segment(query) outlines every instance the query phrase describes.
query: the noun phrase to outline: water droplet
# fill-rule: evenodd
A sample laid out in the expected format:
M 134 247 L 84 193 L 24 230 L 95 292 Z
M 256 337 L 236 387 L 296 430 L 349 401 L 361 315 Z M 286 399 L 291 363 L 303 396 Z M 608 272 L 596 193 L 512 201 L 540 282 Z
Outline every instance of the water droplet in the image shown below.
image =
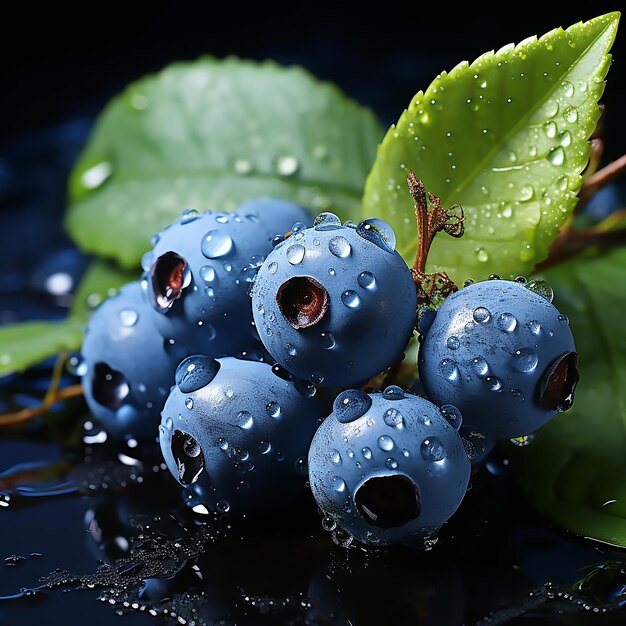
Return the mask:
M 281 408 L 278 402 L 274 401 L 271 401 L 266 404 L 266 412 L 270 417 L 274 418 L 278 418 L 281 414 Z
M 571 133 L 568 131 L 564 131 L 559 137 L 560 145 L 564 147 L 566 147 L 570 146 L 572 139 Z
M 349 389 L 339 394 L 334 401 L 333 406 L 333 413 L 338 421 L 342 423 L 349 423 L 365 415 L 371 406 L 372 400 L 370 396 L 363 391 L 356 389 Z
M 209 384 L 218 372 L 220 368 L 219 362 L 206 356 L 199 355 L 195 355 L 187 358 L 180 363 L 176 370 L 175 379 L 177 385 L 183 393 L 191 393 Z
M 334 236 L 329 242 L 328 247 L 330 252 L 335 256 L 341 258 L 345 258 L 351 254 L 351 246 L 349 242 L 342 236 Z
M 563 164 L 565 160 L 565 153 L 562 147 L 558 146 L 550 151 L 548 155 L 547 154 L 547 158 L 554 166 L 559 166 Z
M 323 212 L 318 215 L 314 220 L 313 225 L 316 230 L 322 231 L 329 230 L 333 230 L 341 228 L 341 222 L 340 218 L 336 215 L 332 213 L 328 212 Z
M 291 344 L 287 343 L 286 345 L 285 343 L 285 349 L 286 349 L 289 356 L 294 357 L 297 355 L 297 351 L 296 347 Z
M 441 414 L 447 422 L 457 430 L 461 427 L 462 423 L 462 415 L 459 409 L 455 406 L 450 404 L 440 406 L 440 410 Z
M 556 135 L 557 131 L 557 127 L 555 122 L 551 121 L 544 123 L 544 131 L 547 137 L 550 138 L 554 138 Z
M 577 110 L 573 107 L 570 106 L 565 109 L 564 113 L 564 117 L 566 121 L 570 123 L 574 123 L 576 122 L 578 118 L 578 114 Z
M 545 299 L 549 302 L 552 302 L 554 297 L 554 292 L 552 288 L 546 281 L 539 279 L 533 279 L 524 285 L 524 287 L 532 291 Z
M 360 307 L 361 301 L 357 293 L 353 290 L 345 290 L 341 295 L 341 300 L 345 306 L 351 309 L 356 309 Z
M 485 379 L 485 383 L 490 391 L 500 391 L 502 388 L 502 381 L 498 377 L 494 376 L 487 376 Z
M 231 238 L 227 233 L 220 229 L 212 229 L 205 234 L 202 241 L 201 248 L 202 254 L 208 258 L 219 258 L 227 255 L 233 250 L 234 246 L 233 240 Z
M 487 308 L 483 307 L 477 307 L 473 312 L 473 318 L 475 322 L 480 323 L 485 323 L 489 321 L 491 317 L 491 313 Z
M 531 372 L 537 367 L 538 361 L 538 356 L 535 350 L 527 347 L 523 347 L 516 350 L 514 353 L 512 361 L 513 367 L 520 372 Z
M 386 435 L 382 435 L 378 437 L 377 443 L 379 448 L 384 451 L 389 451 L 393 449 L 394 445 L 394 441 L 390 436 Z
M 245 175 L 249 174 L 252 170 L 252 164 L 246 159 L 241 158 L 234 161 L 233 165 L 235 173 L 239 175 Z
M 231 272 L 232 270 L 232 266 L 230 263 L 226 262 L 224 262 L 223 265 L 223 267 L 226 272 Z
M 192 398 L 190 397 L 189 397 L 185 399 L 185 405 L 188 410 L 189 410 L 193 409 L 194 403 Z
M 219 438 L 217 441 L 218 447 L 223 451 L 225 451 L 229 449 L 229 444 L 227 440 L 223 438 Z
M 345 482 L 342 478 L 338 476 L 334 476 L 332 480 L 333 484 L 333 488 L 339 493 L 343 493 L 347 490 L 347 486 Z
M 510 438 L 510 442 L 519 447 L 523 447 L 531 444 L 535 437 L 534 433 L 529 435 L 519 436 L 521 437 Z
M 237 425 L 241 428 L 245 430 L 249 430 L 253 426 L 254 422 L 252 415 L 247 411 L 240 411 L 237 415 Z
M 519 196 L 520 201 L 525 202 L 531 200 L 534 195 L 534 187 L 531 185 L 526 185 L 521 188 Z
M 335 276 L 336 274 L 336 270 L 334 268 L 330 268 L 328 271 L 329 275 L 331 276 Z
M 334 335 L 330 332 L 321 332 L 320 339 L 321 347 L 326 350 L 329 350 L 335 347 L 336 341 Z
M 389 252 L 394 252 L 396 245 L 396 239 L 394 231 L 388 223 L 376 218 L 371 218 L 363 221 L 357 226 L 357 234 L 385 250 Z
M 477 375 L 482 376 L 486 375 L 488 371 L 489 367 L 487 361 L 483 357 L 479 356 L 472 359 L 472 368 Z
M 382 395 L 384 399 L 389 400 L 400 400 L 405 398 L 404 392 L 399 386 L 391 385 L 385 388 Z
M 201 267 L 199 272 L 202 279 L 206 282 L 211 282 L 215 281 L 216 277 L 216 273 L 213 267 L 209 265 Z
M 496 321 L 498 328 L 504 332 L 512 332 L 516 329 L 517 325 L 517 321 L 516 317 L 512 313 L 505 312 L 497 316 Z
M 443 444 L 437 437 L 429 437 L 422 442 L 420 449 L 421 455 L 424 460 L 428 462 L 437 462 L 442 461 L 445 457 L 445 452 Z
M 538 335 L 541 331 L 541 324 L 536 320 L 530 320 L 527 325 L 530 331 L 533 335 Z
M 571 82 L 567 81 L 563 81 L 562 85 L 563 89 L 563 92 L 566 97 L 571 97 L 574 93 L 574 86 Z
M 361 451 L 363 456 L 366 460 L 371 460 L 373 455 L 371 449 L 368 447 L 363 447 Z
M 277 170 L 280 176 L 291 176 L 295 174 L 298 170 L 300 165 L 298 159 L 294 156 L 289 155 L 279 157 L 277 161 Z
M 403 428 L 404 422 L 402 414 L 396 408 L 391 408 L 384 412 L 383 418 L 386 425 L 393 428 Z
M 260 454 L 264 455 L 268 454 L 271 450 L 272 449 L 271 442 L 265 440 L 261 440 L 259 443 L 258 449 L 260 453 Z
M 305 256 L 305 248 L 300 244 L 294 244 L 287 249 L 286 253 L 286 257 L 289 263 L 293 265 L 297 265 L 301 263 Z
M 388 469 L 392 470 L 397 469 L 398 465 L 398 463 L 395 459 L 389 458 L 385 461 L 385 465 Z
M 450 359 L 443 359 L 439 364 L 439 370 L 442 376 L 444 376 L 447 380 L 452 381 L 457 381 L 459 378 L 459 370 L 457 364 L 454 360 Z
M 132 327 L 137 323 L 139 316 L 137 312 L 132 309 L 127 308 L 122 310 L 119 314 L 120 320 L 123 326 L 128 327 Z
M 569 325 L 569 320 L 568 316 L 564 314 L 560 314 L 557 319 L 561 324 L 565 326 Z
M 357 280 L 358 283 L 362 288 L 371 290 L 376 287 L 376 281 L 374 276 L 371 272 L 363 271 L 358 275 Z
M 225 500 L 221 500 L 216 503 L 216 507 L 217 511 L 221 514 L 227 514 L 230 510 L 230 503 Z
M 489 254 L 488 253 L 484 248 L 480 247 L 476 249 L 476 255 L 477 259 L 480 263 L 484 263 L 488 262 L 489 258 Z
M 91 190 L 97 189 L 105 183 L 111 176 L 113 172 L 113 168 L 111 163 L 107 161 L 103 161 L 85 170 L 82 174 L 80 178 L 81 185 L 86 189 Z
M 554 117 L 559 111 L 559 106 L 558 102 L 554 100 L 549 100 L 544 106 L 544 111 L 546 116 L 550 118 Z
M 518 389 L 511 389 L 510 392 L 512 396 L 516 401 L 522 402 L 526 401 L 522 391 Z
M 446 342 L 447 347 L 451 350 L 457 350 L 460 346 L 460 340 L 455 336 L 449 336 Z

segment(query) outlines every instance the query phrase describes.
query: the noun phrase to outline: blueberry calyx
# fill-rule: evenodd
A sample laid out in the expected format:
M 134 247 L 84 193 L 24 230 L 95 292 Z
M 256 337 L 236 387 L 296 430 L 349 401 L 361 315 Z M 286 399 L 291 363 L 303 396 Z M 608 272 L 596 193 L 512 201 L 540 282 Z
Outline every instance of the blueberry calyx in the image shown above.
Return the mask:
M 401 474 L 377 476 L 368 479 L 357 489 L 354 497 L 357 508 L 365 520 L 371 525 L 383 528 L 392 528 L 404 525 L 418 517 L 421 511 L 421 501 L 417 485 L 409 478 Z
M 282 283 L 277 291 L 276 298 L 279 310 L 291 326 L 295 329 L 301 329 L 310 327 L 320 322 L 328 310 L 330 298 L 328 293 L 322 284 L 310 276 L 295 276 Z
M 150 271 L 152 284 L 153 298 L 153 305 L 156 310 L 163 313 L 170 309 L 175 300 L 180 298 L 183 290 L 189 282 L 188 262 L 178 254 L 172 251 L 168 251 L 156 259 L 152 266 Z
M 125 399 L 130 394 L 130 387 L 124 375 L 119 371 L 112 368 L 105 362 L 97 362 L 94 366 L 92 377 L 92 394 L 95 401 L 107 408 L 114 411 L 121 407 Z
M 540 391 L 539 400 L 541 405 L 545 408 L 562 412 L 567 410 L 572 406 L 576 387 L 579 381 L 578 358 L 576 352 L 567 352 L 554 361 L 547 369 L 540 385 Z
M 198 478 L 204 469 L 204 458 L 201 447 L 193 436 L 180 430 L 176 429 L 172 434 L 171 447 L 171 451 L 177 466 L 179 481 L 184 485 L 190 485 L 197 481 Z

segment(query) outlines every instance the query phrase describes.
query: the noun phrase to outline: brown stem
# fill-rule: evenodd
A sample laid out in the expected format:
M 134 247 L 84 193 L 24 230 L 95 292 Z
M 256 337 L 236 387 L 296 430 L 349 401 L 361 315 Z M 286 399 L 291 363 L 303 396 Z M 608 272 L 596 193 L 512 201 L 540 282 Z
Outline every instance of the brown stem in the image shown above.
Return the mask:
M 46 395 L 41 404 L 35 407 L 25 408 L 13 413 L 0 415 L 0 427 L 26 423 L 41 414 L 46 412 L 50 407 L 59 402 L 67 399 L 83 395 L 83 385 L 77 384 L 58 390 L 51 396 Z
M 418 235 L 418 242 L 415 261 L 412 269 L 424 274 L 427 256 L 432 242 L 432 236 L 429 230 L 429 226 L 427 198 L 424 185 L 422 181 L 417 179 L 412 169 L 407 178 L 410 193 L 413 197 L 414 201 Z
M 557 265 L 587 249 L 592 246 L 611 247 L 626 244 L 626 228 L 617 230 L 608 230 L 596 227 L 591 229 L 571 230 L 563 231 L 553 244 L 548 258 L 536 265 L 535 269 L 541 271 Z M 626 218 L 626 208 L 615 212 L 609 219 L 613 222 Z

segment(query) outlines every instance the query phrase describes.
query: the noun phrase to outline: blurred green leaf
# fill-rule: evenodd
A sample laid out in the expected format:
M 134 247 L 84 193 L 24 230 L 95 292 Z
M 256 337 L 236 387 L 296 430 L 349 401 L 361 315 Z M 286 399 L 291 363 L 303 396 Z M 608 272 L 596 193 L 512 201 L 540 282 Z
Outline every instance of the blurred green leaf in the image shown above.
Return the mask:
M 520 450 L 518 465 L 520 478 L 534 506 L 562 526 L 580 535 L 626 547 L 626 326 L 623 319 L 626 306 L 626 248 L 619 248 L 597 258 L 580 257 L 543 274 L 553 287 L 558 299 L 554 303 L 569 316 L 580 360 L 580 380 L 572 410 L 558 416 L 540 431 L 532 445 Z
M 332 209 L 345 219 L 358 217 L 364 183 L 383 132 L 373 113 L 345 97 L 335 86 L 317 81 L 301 68 L 283 68 L 272 62 L 259 63 L 231 58 L 221 61 L 205 58 L 195 62 L 178 63 L 133 84 L 107 105 L 70 179 L 70 206 L 66 223 L 71 235 L 83 250 L 114 259 L 127 268 L 137 266 L 143 253 L 150 247 L 150 237 L 190 207 L 200 210 L 231 210 L 244 201 L 263 196 L 280 197 L 300 203 L 315 212 Z
M 85 324 L 91 311 L 101 302 L 135 277 L 135 274 L 125 272 L 106 262 L 95 260 L 88 268 L 75 295 L 73 305 L 69 315 L 65 320 L 50 322 L 30 321 L 0 327 L 0 377 L 15 372 L 20 372 L 63 351 L 78 351 L 81 347 Z
M 573 209 L 589 154 L 589 139 L 599 118 L 598 100 L 602 94 L 611 58 L 608 54 L 618 29 L 619 13 L 612 13 L 564 29 L 555 29 L 538 40 L 532 36 L 516 46 L 509 45 L 494 53 L 489 51 L 470 65 L 464 62 L 437 77 L 424 93 L 420 91 L 382 142 L 365 188 L 363 216 L 378 215 L 390 222 L 396 231 L 398 251 L 412 264 L 417 242 L 413 205 L 405 180 L 411 168 L 431 192 L 441 197 L 444 206 L 460 202 L 466 213 L 465 234 L 459 241 L 442 235 L 436 238 L 428 258 L 428 272 L 445 271 L 459 284 L 468 277 L 480 280 L 493 271 L 508 277 L 531 272 L 535 264 L 546 257 L 548 247 Z

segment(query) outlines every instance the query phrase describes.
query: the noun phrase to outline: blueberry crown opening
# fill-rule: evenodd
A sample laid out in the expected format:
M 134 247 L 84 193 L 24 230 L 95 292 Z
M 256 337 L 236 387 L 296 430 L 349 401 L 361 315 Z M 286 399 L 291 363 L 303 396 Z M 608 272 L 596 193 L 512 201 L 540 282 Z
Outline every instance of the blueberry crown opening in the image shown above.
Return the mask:
M 121 407 L 125 399 L 130 394 L 130 387 L 124 375 L 120 372 L 112 368 L 106 362 L 97 362 L 94 366 L 91 379 L 92 389 L 92 395 L 95 401 L 107 408 L 114 411 Z
M 169 251 L 158 257 L 152 266 L 150 271 L 153 301 L 152 302 L 154 307 L 157 311 L 164 312 L 168 310 L 176 300 L 182 296 L 183 289 L 187 286 L 188 270 L 188 266 L 185 259 L 173 251 Z
M 409 477 L 399 474 L 384 476 L 377 476 L 367 479 L 357 490 L 354 497 L 357 508 L 366 521 L 372 525 L 382 528 L 392 528 L 401 526 L 417 518 L 421 511 L 421 501 L 418 487 Z
M 549 366 L 544 374 L 541 382 L 539 392 L 539 400 L 542 407 L 552 410 L 556 410 L 560 412 L 568 410 L 573 404 L 576 387 L 579 381 L 578 358 L 576 352 L 568 352 L 559 357 Z
M 190 485 L 197 481 L 198 478 L 204 469 L 204 458 L 201 447 L 195 438 L 191 435 L 180 430 L 176 429 L 172 434 L 171 447 L 171 451 L 177 466 L 178 478 L 181 484 L 186 485 Z
M 328 310 L 330 299 L 328 293 L 321 283 L 309 276 L 295 276 L 286 281 L 277 289 L 276 300 L 281 313 L 293 328 L 298 329 L 307 328 L 319 323 Z

